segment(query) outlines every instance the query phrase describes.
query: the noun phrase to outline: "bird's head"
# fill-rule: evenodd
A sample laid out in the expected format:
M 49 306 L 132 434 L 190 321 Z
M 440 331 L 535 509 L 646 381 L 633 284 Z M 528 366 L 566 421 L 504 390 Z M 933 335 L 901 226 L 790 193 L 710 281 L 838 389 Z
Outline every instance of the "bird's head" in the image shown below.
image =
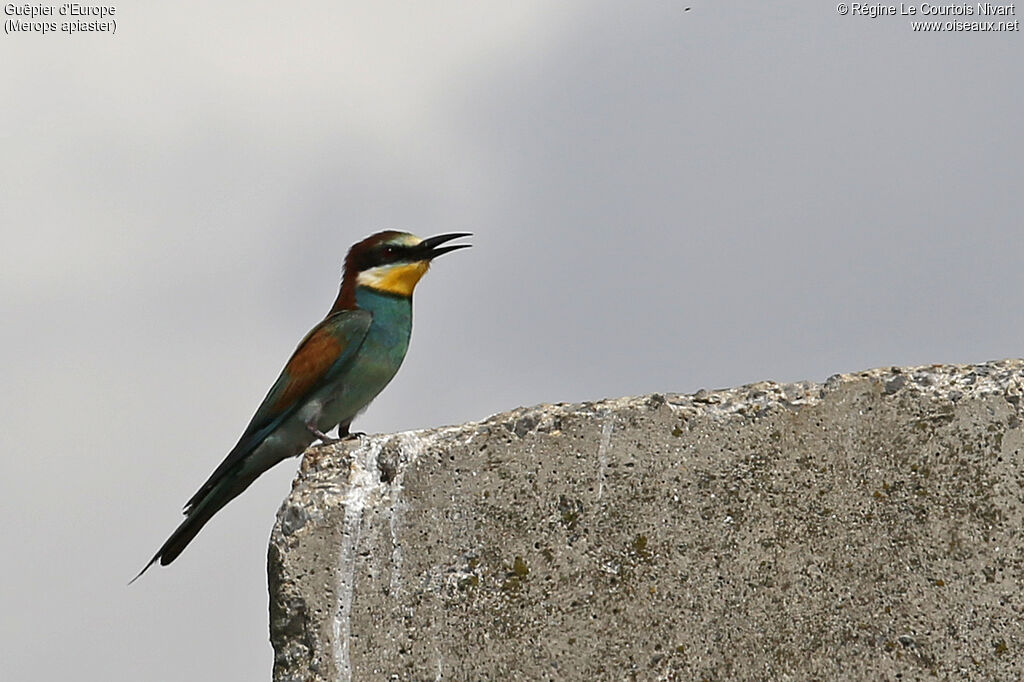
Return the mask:
M 335 308 L 355 307 L 355 287 L 365 287 L 394 295 L 410 297 L 418 282 L 427 271 L 433 259 L 443 254 L 471 246 L 467 244 L 441 246 L 460 237 L 470 236 L 469 233 L 446 234 L 424 239 L 408 233 L 396 231 L 383 231 L 366 238 L 351 247 L 346 258 L 342 290 Z

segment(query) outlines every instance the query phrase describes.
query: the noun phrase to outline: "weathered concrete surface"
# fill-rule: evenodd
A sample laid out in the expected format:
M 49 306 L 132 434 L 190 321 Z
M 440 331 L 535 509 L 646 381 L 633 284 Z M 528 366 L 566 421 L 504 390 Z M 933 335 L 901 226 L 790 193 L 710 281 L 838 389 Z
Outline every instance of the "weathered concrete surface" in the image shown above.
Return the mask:
M 311 450 L 278 519 L 270 547 L 271 636 L 276 651 L 275 680 L 494 680 L 521 679 L 579 680 L 811 680 L 1020 679 L 1024 665 L 1022 403 L 1024 361 L 880 370 L 830 378 L 825 384 L 757 384 L 736 389 L 522 409 L 463 426 L 363 439 L 357 443 Z

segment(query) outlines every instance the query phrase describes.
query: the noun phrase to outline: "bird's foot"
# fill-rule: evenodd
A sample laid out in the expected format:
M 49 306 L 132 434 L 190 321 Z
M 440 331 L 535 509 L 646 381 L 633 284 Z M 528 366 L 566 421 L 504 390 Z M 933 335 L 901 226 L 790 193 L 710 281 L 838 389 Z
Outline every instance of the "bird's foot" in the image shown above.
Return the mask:
M 348 440 L 352 440 L 366 436 L 366 432 L 350 432 L 343 435 L 339 440 L 344 441 Z
M 314 426 L 307 424 L 307 427 L 310 432 L 325 445 L 332 445 L 341 442 L 342 438 L 334 438 L 326 435 Z

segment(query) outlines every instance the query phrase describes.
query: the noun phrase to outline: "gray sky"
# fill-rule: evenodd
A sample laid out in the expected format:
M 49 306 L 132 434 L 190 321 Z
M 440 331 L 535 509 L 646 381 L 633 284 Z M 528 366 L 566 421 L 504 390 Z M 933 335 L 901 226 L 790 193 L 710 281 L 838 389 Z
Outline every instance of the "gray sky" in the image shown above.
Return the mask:
M 0 228 L 0 350 L 8 360 L 0 403 L 0 495 L 6 557 L 0 564 L 0 661 L 9 680 L 268 680 L 273 656 L 267 640 L 266 541 L 296 465 L 284 462 L 219 514 L 175 564 L 125 586 L 178 523 L 180 508 L 230 449 L 298 340 L 330 307 L 347 246 L 373 231 L 395 227 L 422 235 L 472 230 L 476 248 L 441 258 L 417 290 L 413 342 L 403 370 L 354 428 L 374 433 L 476 420 L 521 405 L 728 386 L 761 380 L 816 380 L 873 366 L 983 361 L 1024 353 L 1022 230 L 1024 44 L 1019 33 L 914 33 L 906 17 L 840 16 L 832 3 L 812 2 L 334 2 L 295 5 L 239 3 L 118 3 L 116 35 L 0 35 Z

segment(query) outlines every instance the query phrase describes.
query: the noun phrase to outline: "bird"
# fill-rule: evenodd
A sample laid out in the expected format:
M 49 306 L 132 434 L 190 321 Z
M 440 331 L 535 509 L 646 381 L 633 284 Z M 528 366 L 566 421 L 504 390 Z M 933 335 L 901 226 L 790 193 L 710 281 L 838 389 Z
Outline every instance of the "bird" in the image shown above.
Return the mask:
M 173 562 L 213 516 L 267 470 L 287 458 L 297 456 L 316 440 L 329 443 L 359 435 L 350 433 L 350 425 L 395 376 L 407 352 L 412 326 L 412 296 L 415 287 L 436 257 L 472 245 L 447 243 L 472 234 L 456 232 L 423 239 L 406 232 L 387 230 L 372 235 L 353 245 L 346 255 L 340 291 L 326 317 L 303 337 L 236 444 L 184 507 L 185 518 L 132 582 L 157 562 L 165 566 Z M 338 439 L 325 435 L 337 426 Z

